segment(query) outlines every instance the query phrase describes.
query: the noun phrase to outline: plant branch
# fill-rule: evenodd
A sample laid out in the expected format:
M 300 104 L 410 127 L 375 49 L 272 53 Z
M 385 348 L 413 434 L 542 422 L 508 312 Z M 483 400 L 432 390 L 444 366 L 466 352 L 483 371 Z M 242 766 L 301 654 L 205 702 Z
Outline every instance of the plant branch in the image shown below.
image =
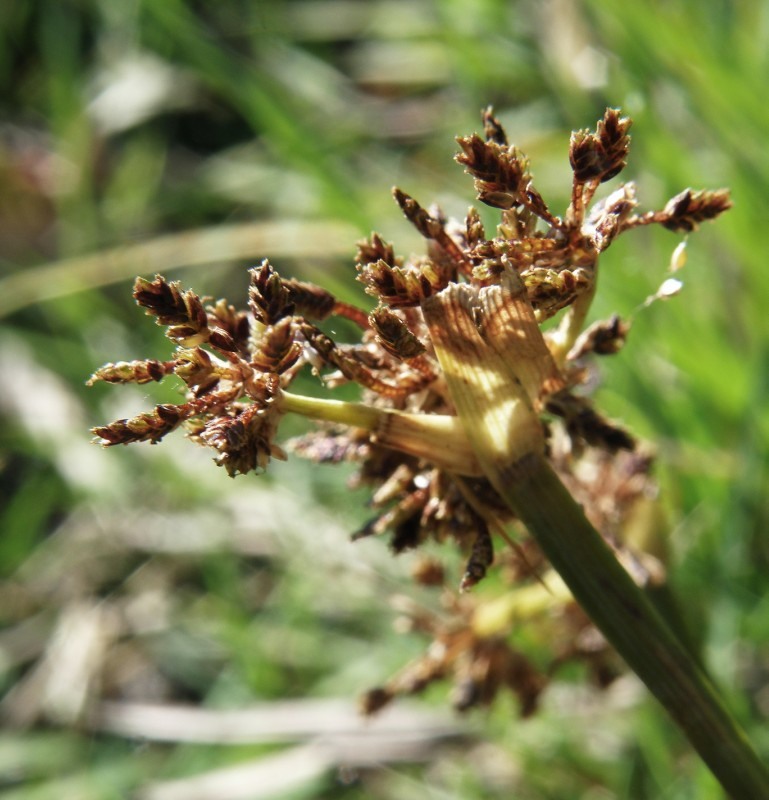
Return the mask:
M 477 477 L 483 474 L 460 421 L 457 417 L 445 415 L 410 414 L 394 410 L 371 406 L 361 403 L 315 398 L 283 391 L 280 396 L 280 407 L 282 412 L 295 413 L 313 419 L 360 428 L 370 432 L 373 443 L 411 455 L 428 459 L 436 465 L 459 475 Z

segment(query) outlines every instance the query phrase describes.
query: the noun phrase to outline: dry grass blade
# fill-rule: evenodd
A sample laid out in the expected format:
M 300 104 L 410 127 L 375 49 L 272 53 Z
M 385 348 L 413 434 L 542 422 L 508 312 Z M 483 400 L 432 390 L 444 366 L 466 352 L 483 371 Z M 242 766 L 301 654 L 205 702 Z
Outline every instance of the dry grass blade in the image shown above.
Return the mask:
M 279 753 L 183 779 L 150 784 L 139 796 L 144 800 L 233 800 L 277 797 L 299 789 L 335 767 L 362 767 L 402 761 L 421 761 L 431 756 L 439 742 L 463 736 L 463 729 L 444 714 L 401 707 L 390 709 L 373 720 L 364 719 L 348 701 L 331 699 L 290 701 L 263 704 L 248 709 L 224 711 L 186 707 L 103 702 L 89 720 L 93 729 L 146 740 L 221 744 L 268 743 L 309 740 L 304 743 Z
M 290 742 L 319 737 L 418 737 L 432 739 L 458 735 L 463 729 L 447 714 L 400 706 L 391 708 L 371 721 L 361 716 L 355 704 L 346 699 L 307 699 L 259 704 L 236 710 L 217 710 L 186 706 L 112 702 L 102 702 L 90 716 L 89 725 L 93 730 L 152 741 L 229 744 Z
M 417 762 L 429 759 L 435 749 L 435 742 L 429 739 L 420 740 L 397 734 L 393 735 L 321 739 L 285 751 L 230 767 L 210 771 L 195 777 L 151 784 L 137 796 L 141 800 L 257 800 L 285 797 L 288 793 L 300 790 L 334 768 L 352 769 L 378 766 L 395 762 Z
M 62 613 L 48 642 L 43 659 L 5 695 L 0 706 L 0 713 L 4 719 L 17 726 L 27 726 L 41 718 L 67 725 L 76 723 L 93 693 L 93 684 L 97 681 L 104 655 L 114 635 L 114 628 L 103 608 L 96 604 L 83 602 L 73 602 Z
M 297 790 L 320 777 L 335 764 L 324 746 L 313 743 L 299 746 L 278 754 L 257 759 L 233 766 L 209 771 L 193 777 L 154 783 L 143 789 L 138 795 L 139 800 L 250 800 L 264 800 L 268 798 L 281 797 L 289 792 Z

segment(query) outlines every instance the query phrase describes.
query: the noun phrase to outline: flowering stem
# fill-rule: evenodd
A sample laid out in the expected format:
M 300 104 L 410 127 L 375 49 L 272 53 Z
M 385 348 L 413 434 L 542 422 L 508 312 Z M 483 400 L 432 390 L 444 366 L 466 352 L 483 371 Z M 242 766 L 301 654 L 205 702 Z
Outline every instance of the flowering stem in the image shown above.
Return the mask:
M 280 401 L 281 411 L 298 414 L 313 419 L 361 428 L 372 432 L 376 430 L 381 421 L 382 411 L 374 407 L 360 403 L 342 401 L 318 398 L 283 391 L 280 395 Z
M 759 760 L 742 731 L 722 703 L 713 685 L 624 569 L 544 458 L 534 454 L 517 463 L 514 467 L 488 476 L 497 490 L 526 526 L 587 614 L 679 725 L 726 790 L 735 798 L 769 797 L 769 771 Z
M 524 523 L 587 614 L 679 725 L 726 790 L 735 797 L 769 797 L 769 774 L 752 749 L 744 734 L 721 702 L 712 684 L 623 568 L 544 458 L 532 455 L 515 465 L 513 481 L 509 469 L 488 477 Z
M 542 334 L 528 323 L 525 300 L 515 294 L 515 286 L 490 286 L 473 293 L 448 289 L 429 299 L 422 307 L 451 397 L 486 478 L 527 528 L 581 607 L 682 729 L 724 788 L 736 798 L 769 797 L 769 773 L 752 749 L 746 737 L 722 703 L 712 683 L 613 554 L 546 460 L 542 441 L 534 432 L 539 426 L 535 404 L 521 377 L 521 365 L 542 350 L 532 338 Z M 500 319 L 500 299 L 517 310 Z M 542 374 L 548 374 L 546 354 L 540 357 Z M 499 322 L 504 322 L 508 333 L 503 347 L 499 337 L 505 333 Z M 500 449 L 500 444 L 508 445 L 507 456 Z M 526 372 L 536 372 L 531 363 Z
M 391 409 L 380 408 L 361 403 L 315 398 L 283 391 L 280 396 L 280 407 L 283 412 L 295 413 L 317 420 L 335 423 L 370 431 L 370 442 L 414 456 L 428 459 L 437 466 L 459 475 L 477 477 L 483 474 L 460 421 L 456 416 L 440 415 L 410 414 Z

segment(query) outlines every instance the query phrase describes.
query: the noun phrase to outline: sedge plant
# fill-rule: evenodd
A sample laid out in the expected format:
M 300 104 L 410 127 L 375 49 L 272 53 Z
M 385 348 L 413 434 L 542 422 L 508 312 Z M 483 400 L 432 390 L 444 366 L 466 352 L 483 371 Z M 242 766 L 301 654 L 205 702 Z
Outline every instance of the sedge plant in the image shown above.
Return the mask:
M 377 233 L 357 245 L 357 278 L 376 302 L 371 311 L 343 302 L 319 286 L 280 276 L 268 261 L 251 270 L 247 304 L 241 308 L 222 300 L 207 305 L 198 294 L 160 276 L 136 279 L 134 297 L 177 347 L 169 359 L 110 363 L 95 372 L 90 382 L 145 383 L 173 376 L 184 384 L 185 399 L 93 430 L 104 446 L 159 440 L 181 426 L 191 440 L 215 450 L 216 462 L 232 476 L 262 471 L 289 451 L 322 463 L 357 462 L 356 482 L 371 486 L 375 515 L 354 537 L 389 533 L 394 552 L 416 548 L 428 540 L 453 541 L 468 555 L 458 588 L 445 605 L 453 614 L 437 617 L 415 614 L 413 623 L 435 639 L 425 655 L 364 697 L 364 709 L 371 714 L 400 694 L 420 691 L 435 680 L 453 676 L 456 707 L 489 704 L 502 688 L 516 692 L 524 715 L 533 712 L 554 668 L 568 659 L 584 662 L 595 681 L 605 686 L 617 673 L 615 651 L 640 678 L 678 724 L 729 794 L 735 797 L 769 797 L 769 776 L 676 625 L 653 599 L 664 578 L 664 563 L 625 536 L 631 520 L 655 501 L 651 449 L 596 409 L 589 395 L 593 359 L 620 352 L 631 326 L 617 316 L 585 326 L 597 283 L 599 255 L 624 231 L 654 223 L 685 235 L 730 208 L 728 191 L 682 191 L 660 211 L 638 213 L 634 184 L 626 183 L 594 204 L 597 189 L 626 167 L 631 120 L 608 108 L 594 131 L 574 131 L 570 140 L 571 200 L 563 217 L 554 214 L 534 186 L 527 161 L 489 109 L 483 113 L 483 134 L 460 137 L 457 160 L 474 179 L 478 200 L 500 212 L 499 226 L 489 233 L 475 208 L 460 223 L 394 189 L 395 201 L 426 241 L 426 255 L 402 258 Z M 516 621 L 556 607 L 564 613 L 549 617 L 557 641 L 550 668 L 543 670 L 512 645 L 508 633 Z M 360 402 L 306 396 L 289 390 L 298 375 L 309 368 L 328 389 L 351 381 L 361 388 Z M 504 573 L 512 589 L 491 601 L 472 604 L 464 599 L 493 565 Z M 282 417 L 293 413 L 318 421 L 314 431 L 282 445 L 276 441 Z M 332 316 L 344 317 L 360 330 L 359 342 L 338 343 L 320 325 Z M 416 572 L 422 584 L 444 584 L 441 567 L 426 559 Z M 558 324 L 541 327 L 558 314 Z

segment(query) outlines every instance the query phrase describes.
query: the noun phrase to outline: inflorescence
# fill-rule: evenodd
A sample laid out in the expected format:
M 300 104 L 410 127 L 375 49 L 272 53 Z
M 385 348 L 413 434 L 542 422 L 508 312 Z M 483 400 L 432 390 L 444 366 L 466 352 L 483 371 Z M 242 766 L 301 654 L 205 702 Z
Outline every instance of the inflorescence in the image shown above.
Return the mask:
M 514 516 L 485 477 L 463 437 L 423 306 L 442 292 L 462 284 L 475 291 L 514 280 L 524 298 L 515 311 L 542 364 L 529 401 L 540 423 L 547 458 L 594 524 L 639 581 L 648 580 L 657 568 L 622 542 L 622 527 L 636 502 L 653 494 L 650 454 L 623 428 L 598 412 L 585 391 L 589 358 L 619 352 L 630 329 L 618 316 L 584 327 L 595 288 L 598 258 L 619 233 L 657 223 L 672 231 L 687 233 L 731 207 L 727 191 L 683 191 L 658 212 L 637 213 L 634 184 L 626 183 L 593 205 L 596 189 L 626 167 L 631 120 L 608 108 L 595 131 L 573 132 L 568 153 L 573 174 L 570 203 L 562 218 L 553 213 L 534 186 L 526 157 L 509 140 L 490 108 L 483 113 L 483 135 L 460 136 L 457 160 L 474 179 L 478 200 L 500 211 L 500 223 L 490 235 L 473 207 L 462 222 L 447 219 L 438 208 L 427 209 L 397 188 L 393 194 L 403 213 L 426 240 L 426 255 L 403 258 L 376 233 L 357 245 L 357 278 L 377 303 L 370 312 L 341 301 L 319 286 L 281 277 L 267 260 L 251 270 L 247 308 L 237 308 L 222 300 L 207 305 L 196 293 L 162 277 L 136 279 L 133 296 L 177 347 L 170 359 L 110 363 L 95 372 L 89 382 L 145 383 L 175 376 L 185 385 L 186 399 L 93 429 L 98 443 L 107 446 L 144 441 L 155 443 L 181 425 L 193 441 L 216 450 L 216 460 L 231 476 L 266 470 L 271 458 L 286 459 L 286 450 L 275 442 L 282 416 L 293 412 L 321 420 L 314 431 L 284 445 L 289 451 L 321 463 L 356 462 L 356 483 L 372 486 L 375 515 L 353 538 L 389 533 L 394 552 L 415 548 L 427 540 L 453 540 L 469 555 L 460 587 L 467 590 L 483 578 L 495 558 L 493 535 L 514 545 L 498 558 L 517 582 L 542 575 L 546 565 L 529 539 L 511 543 L 507 533 Z M 372 711 L 401 691 L 414 691 L 448 672 L 480 676 L 458 705 L 488 702 L 501 684 L 515 688 L 528 710 L 543 682 L 503 640 L 470 634 L 467 620 L 456 628 L 424 623 L 443 644 L 436 661 L 435 651 L 388 686 L 369 695 L 365 704 Z M 359 404 L 303 397 L 288 390 L 301 371 L 308 367 L 330 387 L 351 382 L 362 387 Z M 318 326 L 333 315 L 347 318 L 360 330 L 359 342 L 339 344 Z M 573 630 L 572 644 L 561 655 L 578 653 L 577 634 L 587 623 L 582 617 Z M 539 325 L 563 311 L 560 323 L 543 334 Z

